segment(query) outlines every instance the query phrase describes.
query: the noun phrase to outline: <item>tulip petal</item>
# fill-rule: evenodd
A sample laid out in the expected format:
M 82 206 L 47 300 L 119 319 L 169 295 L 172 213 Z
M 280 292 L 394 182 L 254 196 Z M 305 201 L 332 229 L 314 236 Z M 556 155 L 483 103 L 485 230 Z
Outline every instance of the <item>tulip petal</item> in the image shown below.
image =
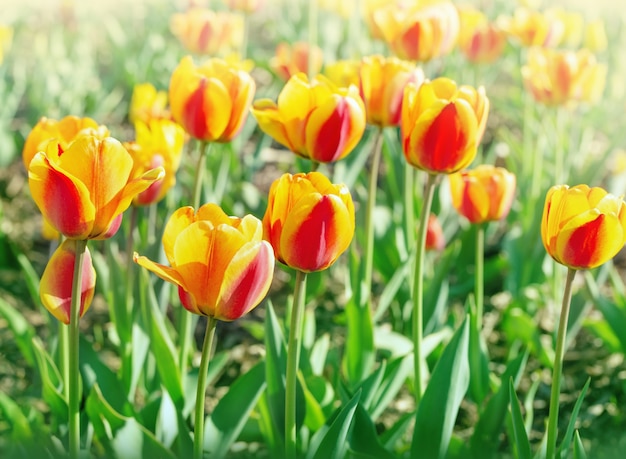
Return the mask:
M 79 239 L 86 239 L 91 232 L 96 214 L 96 210 L 90 199 L 89 191 L 85 185 L 79 180 L 58 170 L 56 166 L 48 160 L 47 155 L 41 152 L 36 154 L 30 164 L 29 171 L 29 184 L 32 197 L 46 220 L 56 229 L 68 238 Z
M 265 241 L 245 243 L 231 260 L 226 269 L 222 282 L 215 313 L 217 319 L 228 321 L 234 320 L 244 315 L 258 305 L 268 292 L 273 277 L 274 257 L 272 247 Z
M 69 324 L 71 307 L 74 269 L 76 258 L 76 240 L 66 239 L 54 252 L 47 265 L 41 278 L 40 287 L 40 299 L 47 310 L 63 323 Z M 89 250 L 85 247 L 82 270 L 81 285 L 81 301 L 79 317 L 83 315 L 90 306 L 95 292 L 96 274 Z
M 175 269 L 152 261 L 144 256 L 140 256 L 134 252 L 133 259 L 134 262 L 152 272 L 162 279 L 184 288 L 185 286 L 185 281 Z
M 162 240 L 165 255 L 171 265 L 176 266 L 177 264 L 174 255 L 174 245 L 177 238 L 180 233 L 181 232 L 195 221 L 195 213 L 193 207 L 189 206 L 185 206 L 178 209 L 171 215 L 164 229 Z
M 261 99 L 254 102 L 252 106 L 251 111 L 262 131 L 271 137 L 277 142 L 295 152 L 296 150 L 294 145 L 292 145 L 286 131 L 284 121 L 282 115 L 277 106 L 274 102 L 268 99 Z
M 196 138 L 208 141 L 214 141 L 220 138 L 228 125 L 232 108 L 232 102 L 227 90 L 222 82 L 215 78 L 199 77 L 196 88 L 188 95 L 186 103 L 184 104 L 181 123 L 189 134 Z

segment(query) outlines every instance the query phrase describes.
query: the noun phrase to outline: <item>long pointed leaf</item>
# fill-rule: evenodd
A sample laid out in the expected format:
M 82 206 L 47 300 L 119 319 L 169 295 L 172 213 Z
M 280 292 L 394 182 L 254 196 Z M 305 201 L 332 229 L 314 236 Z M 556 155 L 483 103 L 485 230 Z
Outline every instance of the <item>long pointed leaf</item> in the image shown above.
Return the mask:
M 517 454 L 516 457 L 519 459 L 531 459 L 532 455 L 529 442 L 520 407 L 520 404 L 517 396 L 512 378 L 509 381 L 509 391 L 511 415 L 513 425 L 515 450 Z
M 573 453 L 574 459 L 587 459 L 587 454 L 586 454 L 584 446 L 578 430 L 576 430 L 575 433 L 574 444 L 574 448 Z
M 1 298 L 0 299 L 0 317 L 3 317 L 6 321 L 13 334 L 14 340 L 27 363 L 31 366 L 35 366 L 35 358 L 32 346 L 32 338 L 36 335 L 34 327 L 10 304 Z
M 567 429 L 561 444 L 557 453 L 557 457 L 566 458 L 567 456 L 567 452 L 571 444 L 577 419 L 583 400 L 590 385 L 591 380 L 592 379 L 588 378 L 585 384 L 578 397 L 571 415 L 570 418 Z

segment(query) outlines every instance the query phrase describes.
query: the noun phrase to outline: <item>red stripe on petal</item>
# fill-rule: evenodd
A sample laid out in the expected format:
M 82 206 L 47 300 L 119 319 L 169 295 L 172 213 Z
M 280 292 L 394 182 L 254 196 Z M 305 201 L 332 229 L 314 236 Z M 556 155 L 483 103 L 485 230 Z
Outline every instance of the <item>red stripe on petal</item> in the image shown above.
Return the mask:
M 94 221 L 85 221 L 85 204 L 82 199 L 88 199 L 87 195 L 83 197 L 71 179 L 62 173 L 50 167 L 43 199 L 45 207 L 42 211 L 48 220 L 60 233 L 69 238 L 81 239 L 86 238 L 89 234 Z
M 207 136 L 208 132 L 206 124 L 206 114 L 204 108 L 204 92 L 207 84 L 207 80 L 203 78 L 200 81 L 196 90 L 191 93 L 184 106 L 182 115 L 183 119 L 183 126 L 188 133 L 195 138 L 203 139 Z
M 329 118 L 323 124 L 320 129 L 315 143 L 316 147 L 316 151 L 312 152 L 313 159 L 322 162 L 331 162 L 340 158 L 344 152 L 347 138 L 349 134 L 351 124 L 349 107 L 346 101 L 342 98 Z
M 448 171 L 454 169 L 462 157 L 467 143 L 467 137 L 458 117 L 456 107 L 453 103 L 449 103 L 442 110 L 425 132 L 421 142 L 425 157 L 424 162 L 429 170 L 438 171 Z
M 572 232 L 567 244 L 562 255 L 562 260 L 565 265 L 577 268 L 585 268 L 594 267 L 599 259 L 603 254 L 599 253 L 599 231 L 604 222 L 605 214 L 600 214 L 596 219 L 578 228 Z

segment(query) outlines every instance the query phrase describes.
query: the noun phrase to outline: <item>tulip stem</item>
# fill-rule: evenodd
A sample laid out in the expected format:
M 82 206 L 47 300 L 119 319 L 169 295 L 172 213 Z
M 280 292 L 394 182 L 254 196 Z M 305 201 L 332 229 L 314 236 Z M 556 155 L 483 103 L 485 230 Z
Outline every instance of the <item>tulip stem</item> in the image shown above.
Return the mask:
M 180 344 L 179 358 L 180 374 L 183 387 L 185 387 L 185 382 L 187 371 L 187 364 L 190 351 L 192 335 L 192 316 L 185 311 L 181 311 L 182 315 L 180 325 L 180 332 L 179 337 L 181 345 Z M 195 173 L 192 201 L 195 213 L 200 206 L 202 192 L 203 174 L 206 167 L 206 160 L 211 144 L 208 142 L 199 142 L 199 155 Z
M 302 322 L 304 314 L 304 309 L 306 286 L 306 273 L 297 269 L 296 275 L 288 343 L 287 358 L 285 399 L 285 457 L 288 459 L 296 459 L 297 443 L 296 418 L 296 387 L 298 366 L 300 355 L 302 328 Z
M 415 233 L 415 216 L 414 193 L 414 183 L 415 171 L 413 167 L 407 162 L 405 166 L 404 200 L 405 204 L 405 215 L 407 252 L 410 253 L 413 246 L 413 242 L 414 238 L 412 237 Z
M 205 415 L 204 406 L 206 386 L 206 381 L 213 343 L 217 321 L 214 317 L 210 316 L 207 319 L 207 323 L 202 350 L 201 359 L 199 370 L 197 386 L 195 410 L 194 439 L 194 459 L 202 459 L 204 439 L 204 425 Z
M 474 292 L 476 308 L 476 323 L 478 332 L 482 331 L 484 302 L 484 250 L 485 230 L 485 226 L 483 223 L 476 225 L 476 242 L 475 265 L 475 281 Z
M 562 370 L 567 328 L 570 307 L 572 295 L 572 284 L 576 273 L 576 269 L 568 268 L 557 334 L 553 368 L 551 392 L 547 432 L 547 436 L 546 459 L 553 459 L 555 455 L 558 428 L 559 399 L 562 374 Z
M 69 399 L 68 403 L 69 433 L 69 455 L 70 459 L 78 459 L 80 448 L 80 424 L 79 401 L 79 328 L 80 309 L 82 301 L 82 276 L 84 257 L 88 240 L 76 240 L 76 256 L 74 264 L 71 305 L 70 310 L 69 337 Z
M 59 332 L 58 338 L 59 358 L 59 370 L 64 382 L 63 389 L 63 394 L 67 403 L 69 403 L 69 331 L 69 327 L 59 321 L 58 333 Z
M 424 261 L 425 248 L 427 229 L 427 223 L 431 208 L 438 175 L 429 173 L 425 189 L 418 230 L 413 289 L 413 330 L 415 386 L 415 396 L 416 406 L 420 402 L 423 391 L 422 370 L 423 357 L 422 352 L 423 328 L 423 283 Z
M 374 238 L 374 233 L 373 216 L 376 203 L 377 187 L 377 183 L 382 147 L 383 129 L 379 128 L 377 132 L 373 149 L 372 160 L 369 179 L 368 194 L 365 221 L 365 231 L 366 237 L 364 250 L 365 254 L 364 293 L 367 299 L 365 303 L 370 310 L 372 306 L 372 288 L 373 266 Z

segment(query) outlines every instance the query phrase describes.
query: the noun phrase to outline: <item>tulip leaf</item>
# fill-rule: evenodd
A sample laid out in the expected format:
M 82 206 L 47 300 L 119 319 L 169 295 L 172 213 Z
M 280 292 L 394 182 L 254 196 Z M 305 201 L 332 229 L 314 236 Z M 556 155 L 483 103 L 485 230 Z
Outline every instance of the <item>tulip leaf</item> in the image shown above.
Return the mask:
M 584 446 L 578 430 L 576 430 L 574 438 L 573 459 L 587 459 L 587 454 L 586 454 Z
M 23 252 L 19 250 L 15 244 L 9 242 L 9 245 L 19 265 L 24 276 L 24 278 L 29 295 L 34 305 L 40 305 L 41 303 L 39 292 L 40 277 L 35 270 L 27 256 Z M 48 322 L 49 315 L 44 313 L 44 319 Z M 32 366 L 35 363 L 31 363 Z
M 233 442 L 237 440 L 258 400 L 266 387 L 264 376 L 265 369 L 263 363 L 259 363 L 247 372 L 242 374 L 230 387 L 228 391 L 216 406 L 206 424 L 204 437 L 205 441 L 204 450 L 209 452 L 210 458 L 225 458 Z
M 380 435 L 380 440 L 381 442 L 387 450 L 392 450 L 398 442 L 398 441 L 402 439 L 409 427 L 412 425 L 415 418 L 415 412 L 410 412 L 403 415 L 387 430 Z
M 513 381 L 514 388 L 517 386 L 522 375 L 528 359 L 528 351 L 519 354 L 519 355 L 509 362 L 501 378 L 501 383 L 498 389 L 489 400 L 485 408 L 480 415 L 479 419 L 475 426 L 474 432 L 470 441 L 470 447 L 477 458 L 488 453 L 486 452 L 495 452 L 498 446 L 500 432 L 505 421 L 508 410 L 509 400 L 509 390 L 508 380 Z
M 398 290 L 406 283 L 406 278 L 413 263 L 404 263 L 400 263 L 390 280 L 386 284 L 378 300 L 378 304 L 373 317 L 375 323 L 380 320 L 388 309 L 394 299 L 397 299 Z
M 362 381 L 372 368 L 374 361 L 375 352 L 374 343 L 373 322 L 370 308 L 367 301 L 363 301 L 359 305 L 355 300 L 357 299 L 353 296 L 348 302 L 345 307 L 345 311 L 347 320 L 347 333 L 344 357 L 344 365 L 346 377 L 351 387 L 355 387 Z
M 327 424 L 316 432 L 311 440 L 306 459 L 342 459 L 346 457 L 348 435 L 361 394 L 359 390 L 357 393 L 340 410 Z
M 583 400 L 590 385 L 591 380 L 589 377 L 586 382 L 577 399 L 571 414 L 567 429 L 561 444 L 557 453 L 557 457 L 566 458 L 573 436 L 575 427 L 579 412 L 581 408 Z
M 42 343 L 38 337 L 34 337 L 32 340 L 34 354 L 40 374 L 42 383 L 42 395 L 44 400 L 49 406 L 51 411 L 60 423 L 66 422 L 68 415 L 68 407 L 67 402 L 62 392 L 63 384 L 60 374 L 54 362 L 50 356 L 45 350 Z
M 330 336 L 327 332 L 320 337 L 316 340 L 311 350 L 310 355 L 311 370 L 314 375 L 321 376 L 325 367 L 330 346 Z
M 390 361 L 386 366 L 383 378 L 381 383 L 377 389 L 375 396 L 369 411 L 373 420 L 377 419 L 394 399 L 402 388 L 413 367 L 412 355 L 405 355 L 407 356 L 397 358 Z
M 17 443 L 22 443 L 31 440 L 32 442 L 33 433 L 31 430 L 29 421 L 21 410 L 19 405 L 5 394 L 0 391 L 0 411 L 3 415 L 3 419 L 7 421 L 10 427 L 10 434 L 11 440 Z
M 153 434 L 140 424 L 132 417 L 126 417 L 114 410 L 104 397 L 97 382 L 92 387 L 86 403 L 86 411 L 94 428 L 94 434 L 106 450 L 109 457 L 121 457 L 131 459 L 141 459 L 147 457 L 155 457 L 167 459 L 175 459 L 175 455 L 158 441 Z
M 396 457 L 383 447 L 380 442 L 373 422 L 364 406 L 360 402 L 356 408 L 350 433 L 349 438 L 350 457 L 357 459 L 392 459 Z
M 517 454 L 516 457 L 519 459 L 531 459 L 532 455 L 529 441 L 523 417 L 521 412 L 520 405 L 515 389 L 512 377 L 509 381 L 509 392 L 511 415 L 513 429 L 515 450 Z
M 35 357 L 32 345 L 32 340 L 36 333 L 34 327 L 25 319 L 24 315 L 19 313 L 13 306 L 1 298 L 0 299 L 0 317 L 4 318 L 12 332 L 15 342 L 26 362 L 31 366 L 35 366 Z
M 457 414 L 461 403 L 469 386 L 469 366 L 468 357 L 469 335 L 469 319 L 466 318 L 445 348 L 432 373 L 431 378 L 417 409 L 416 420 L 411 449 L 413 457 L 441 458 L 445 456 L 452 433 Z

